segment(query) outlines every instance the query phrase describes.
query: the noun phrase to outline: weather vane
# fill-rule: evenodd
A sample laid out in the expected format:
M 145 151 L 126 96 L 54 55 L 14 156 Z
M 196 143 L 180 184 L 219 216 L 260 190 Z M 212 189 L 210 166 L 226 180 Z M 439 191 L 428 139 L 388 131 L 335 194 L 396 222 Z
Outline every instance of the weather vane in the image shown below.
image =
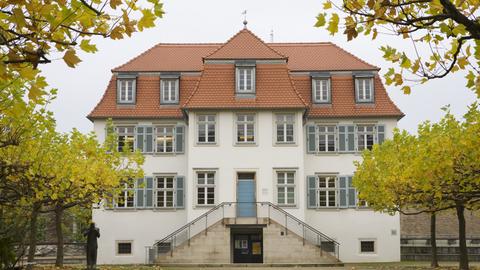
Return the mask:
M 248 24 L 247 19 L 247 10 L 244 10 L 242 13 L 243 16 L 244 14 L 244 20 L 243 22 L 245 30 L 247 27 L 247 22 Z

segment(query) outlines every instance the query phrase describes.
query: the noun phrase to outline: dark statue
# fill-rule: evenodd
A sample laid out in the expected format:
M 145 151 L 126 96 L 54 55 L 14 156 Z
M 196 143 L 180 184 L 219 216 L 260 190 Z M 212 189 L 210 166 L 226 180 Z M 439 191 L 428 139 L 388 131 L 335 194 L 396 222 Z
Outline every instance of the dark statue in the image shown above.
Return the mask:
M 84 232 L 84 236 L 88 237 L 87 238 L 87 246 L 86 250 L 87 262 L 87 269 L 96 269 L 97 253 L 98 244 L 97 246 L 97 240 L 100 236 L 99 228 L 95 227 L 95 223 L 91 223 L 89 228 Z

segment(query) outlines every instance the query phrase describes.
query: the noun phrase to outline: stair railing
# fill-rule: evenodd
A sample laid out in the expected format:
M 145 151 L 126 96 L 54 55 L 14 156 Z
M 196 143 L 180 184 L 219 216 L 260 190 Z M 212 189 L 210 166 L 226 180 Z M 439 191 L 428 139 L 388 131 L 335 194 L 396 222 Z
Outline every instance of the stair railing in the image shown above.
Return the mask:
M 320 249 L 321 255 L 325 252 L 339 259 L 339 243 L 294 216 L 281 208 L 269 202 L 250 202 L 246 203 L 236 202 L 224 202 L 215 206 L 204 213 L 155 243 L 154 245 L 146 248 L 146 264 L 153 264 L 159 255 L 170 253 L 172 257 L 174 249 L 186 243 L 190 247 L 190 242 L 193 237 L 202 233 L 207 235 L 209 227 L 221 221 L 223 223 L 226 218 L 233 218 L 235 224 L 238 217 L 238 205 L 243 204 L 254 204 L 256 208 L 255 214 L 256 224 L 260 218 L 267 218 L 268 224 L 272 220 L 285 228 L 284 233 L 287 235 L 290 231 L 302 238 L 304 244 L 307 242 L 316 246 Z

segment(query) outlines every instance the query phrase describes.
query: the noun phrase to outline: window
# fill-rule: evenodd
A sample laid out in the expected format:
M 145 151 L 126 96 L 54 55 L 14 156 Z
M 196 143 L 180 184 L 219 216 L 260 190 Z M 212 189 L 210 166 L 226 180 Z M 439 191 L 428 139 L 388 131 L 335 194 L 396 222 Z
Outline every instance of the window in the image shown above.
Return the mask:
M 136 80 L 134 79 L 118 79 L 117 82 L 117 103 L 127 104 L 131 104 L 135 103 L 135 88 Z
M 154 148 L 153 141 L 154 141 L 153 134 L 153 127 L 151 126 L 138 126 L 136 129 L 136 149 L 141 151 L 143 153 L 152 153 Z
M 375 253 L 375 241 L 371 240 L 361 240 L 360 243 L 360 252 L 363 253 Z
M 244 93 L 247 94 L 255 93 L 255 67 L 237 67 L 236 70 L 236 89 L 237 93 L 242 94 Z
M 177 104 L 179 101 L 179 80 L 177 79 L 161 79 L 161 104 Z
M 293 114 L 280 114 L 276 115 L 276 139 L 277 143 L 293 143 L 294 141 L 294 133 L 295 119 L 295 115 Z
M 134 208 L 135 206 L 135 202 L 134 198 L 135 194 L 135 189 L 134 187 L 130 187 L 126 184 L 125 187 L 118 195 L 115 200 L 115 206 L 118 208 Z
M 174 151 L 173 142 L 174 138 L 173 134 L 174 130 L 174 127 L 170 126 L 157 126 L 156 129 L 156 152 L 159 153 L 171 153 Z
M 161 208 L 172 207 L 174 206 L 174 176 L 163 176 L 161 177 L 156 177 L 157 186 L 156 193 L 156 206 Z
M 371 125 L 360 125 L 358 126 L 357 127 L 357 141 L 358 151 L 362 151 L 366 149 L 367 149 L 371 150 L 373 146 L 374 142 L 375 128 L 375 126 Z
M 356 77 L 355 79 L 356 99 L 357 102 L 373 102 L 374 98 L 373 78 L 371 77 Z
M 328 207 L 351 208 L 355 208 L 360 207 L 357 192 L 352 182 L 353 177 L 350 175 L 341 175 L 337 176 L 331 175 L 313 175 L 311 176 L 307 176 L 307 207 L 310 208 Z
M 216 130 L 215 132 L 216 124 L 216 116 L 214 115 L 199 115 L 198 118 L 198 138 L 197 142 L 200 143 L 215 143 L 216 139 Z
M 197 172 L 197 205 L 215 205 L 215 172 Z
M 184 180 L 184 176 L 170 176 L 158 176 L 157 177 L 147 176 L 144 178 L 137 179 L 132 187 L 126 187 L 115 199 L 115 208 L 178 208 L 184 208 L 185 195 Z
M 326 78 L 315 78 L 317 79 L 312 79 L 313 95 L 313 99 L 315 103 L 329 103 L 332 101 L 331 100 L 330 79 Z
M 335 143 L 336 139 L 336 126 L 318 126 L 318 151 L 321 152 L 332 152 L 336 151 L 336 147 Z
M 295 205 L 295 172 L 293 171 L 280 171 L 278 172 L 277 173 L 277 203 L 280 205 Z
M 132 253 L 132 241 L 117 241 L 117 255 L 131 255 Z
M 236 125 L 237 131 L 237 143 L 254 143 L 255 139 L 255 115 L 251 114 L 238 114 L 237 117 L 237 121 Z
M 135 127 L 131 126 L 120 126 L 116 128 L 116 131 L 118 136 L 117 138 L 118 148 L 117 148 L 119 152 L 133 152 L 134 150 Z
M 319 176 L 318 179 L 318 198 L 319 206 L 322 207 L 336 207 L 337 205 L 336 200 L 337 196 L 336 195 L 337 191 L 336 189 L 337 185 L 336 184 L 336 177 L 334 176 Z

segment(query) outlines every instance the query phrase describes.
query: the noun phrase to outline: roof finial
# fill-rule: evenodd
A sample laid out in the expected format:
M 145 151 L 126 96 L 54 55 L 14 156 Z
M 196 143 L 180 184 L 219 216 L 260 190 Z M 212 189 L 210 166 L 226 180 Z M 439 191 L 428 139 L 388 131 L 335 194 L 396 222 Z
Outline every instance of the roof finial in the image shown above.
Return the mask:
M 243 23 L 244 25 L 244 29 L 248 28 L 247 27 L 248 22 L 247 19 L 247 10 L 244 10 L 242 13 L 243 16 L 244 14 L 244 19 Z

